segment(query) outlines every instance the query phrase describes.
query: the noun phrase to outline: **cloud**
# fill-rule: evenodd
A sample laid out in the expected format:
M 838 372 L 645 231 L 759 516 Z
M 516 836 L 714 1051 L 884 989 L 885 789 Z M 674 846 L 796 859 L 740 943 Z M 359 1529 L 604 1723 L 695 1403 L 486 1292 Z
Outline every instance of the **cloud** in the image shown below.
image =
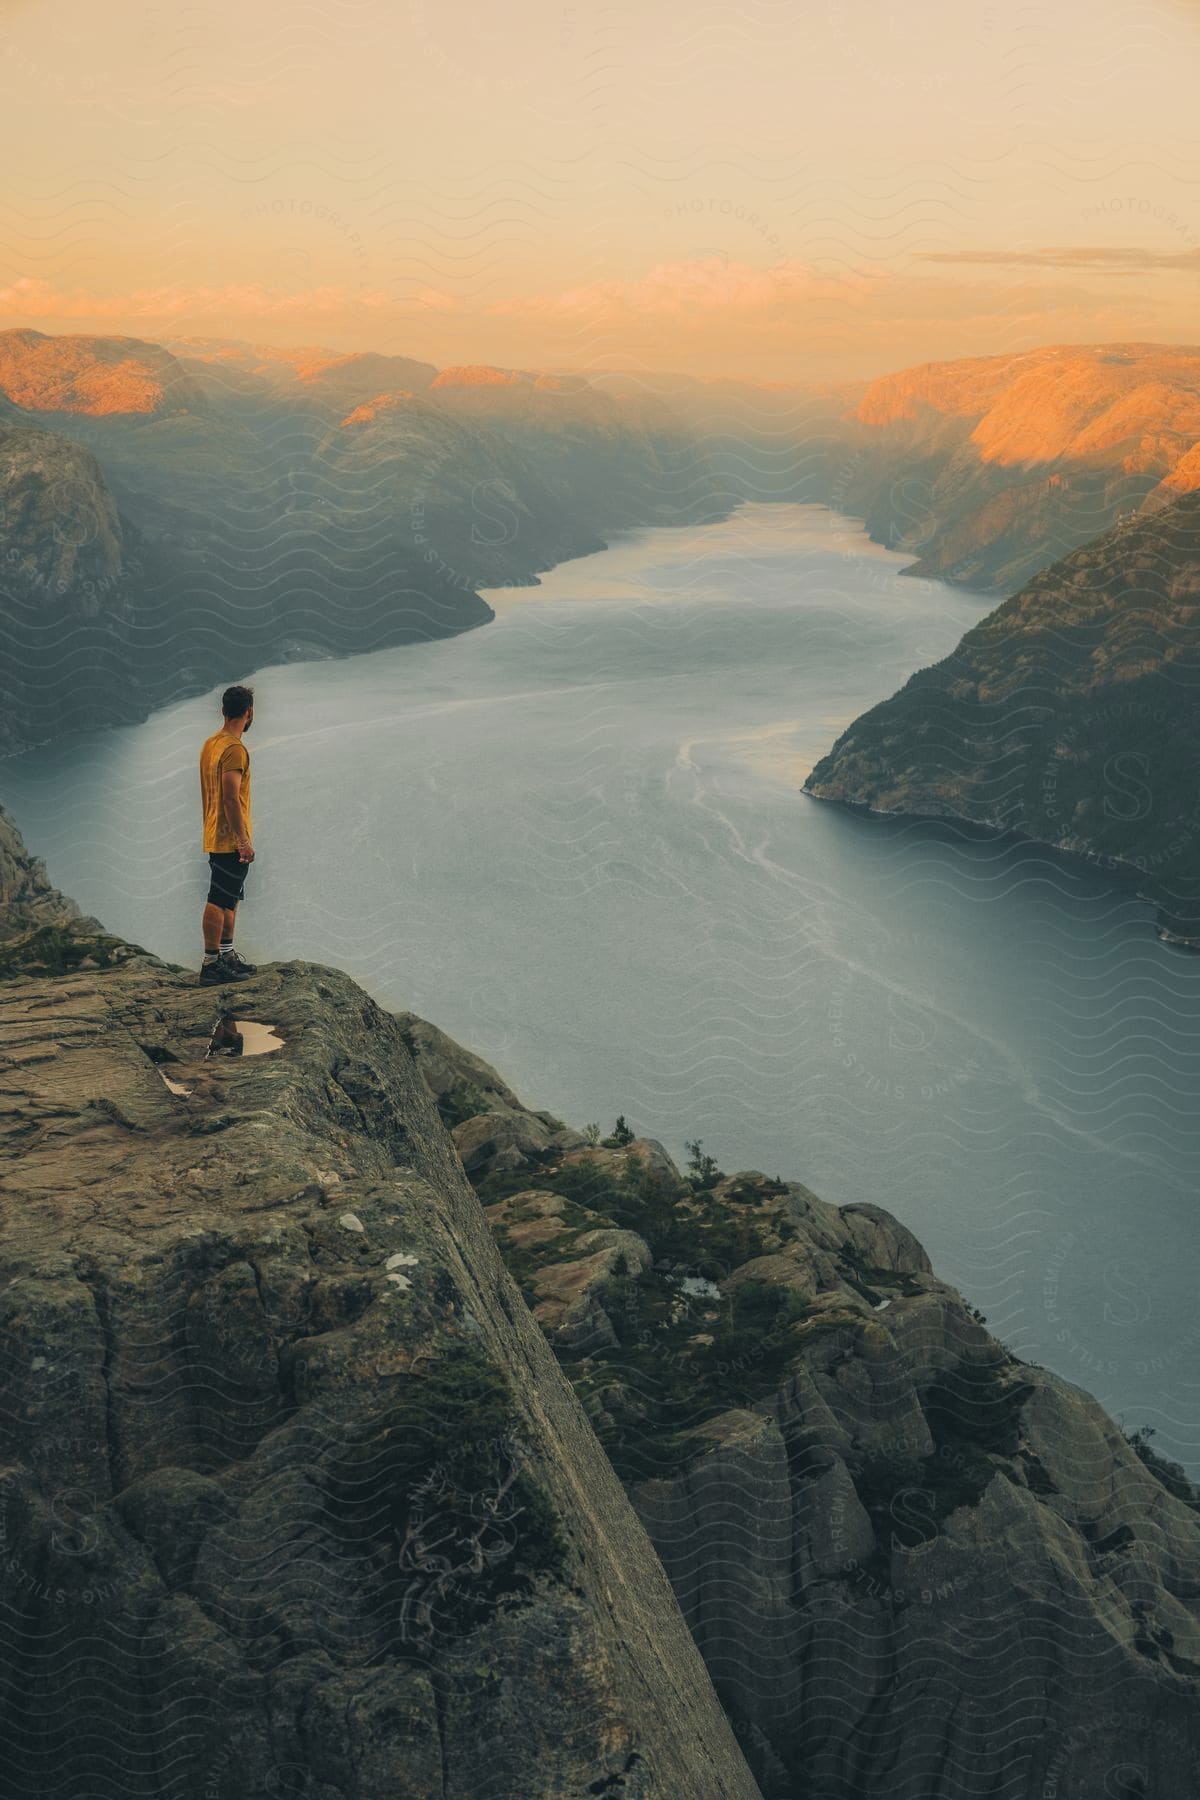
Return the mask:
M 352 312 L 383 313 L 449 311 L 457 304 L 451 297 L 433 289 L 419 290 L 400 299 L 379 290 L 329 285 L 289 293 L 257 283 L 216 286 L 171 285 L 141 288 L 122 294 L 99 295 L 77 290 L 65 292 L 40 279 L 22 278 L 0 289 L 0 313 L 17 313 L 24 319 L 46 318 L 99 321 L 126 320 L 170 321 L 208 315 L 268 319 L 326 319 L 343 317 Z
M 765 269 L 732 259 L 719 251 L 657 265 L 637 280 L 611 280 L 498 302 L 485 309 L 492 315 L 537 315 L 602 323 L 656 316 L 695 320 L 699 315 L 775 314 L 820 300 L 842 302 L 866 295 L 885 278 L 881 272 L 867 270 L 841 275 L 821 274 L 798 259 L 783 259 Z
M 1064 246 L 1025 250 L 990 250 L 920 253 L 917 260 L 938 264 L 971 264 L 991 266 L 1023 266 L 1122 273 L 1161 270 L 1184 273 L 1200 272 L 1200 247 L 1180 252 L 1158 251 L 1133 247 L 1090 246 L 1076 247 Z
M 287 346 L 319 339 L 346 349 L 401 349 L 441 364 L 484 361 L 507 367 L 652 367 L 771 380 L 869 376 L 916 363 L 1064 343 L 1140 340 L 1191 341 L 1191 289 L 1175 280 L 1137 280 L 1138 261 L 1162 253 L 1088 248 L 929 253 L 900 267 L 816 265 L 790 257 L 756 265 L 705 246 L 627 278 L 583 282 L 495 300 L 456 298 L 435 288 L 389 294 L 373 286 L 320 285 L 298 276 L 291 289 L 279 279 L 220 285 L 147 285 L 108 295 L 27 278 L 0 288 L 0 324 L 151 337 L 202 332 Z M 1167 257 L 1172 270 L 1200 264 L 1190 252 Z
M 704 252 L 687 259 L 659 264 L 638 279 L 604 281 L 496 302 L 486 309 L 487 316 L 542 333 L 546 341 L 601 343 L 601 337 L 666 348 L 686 342 L 690 349 L 755 346 L 781 354 L 824 347 L 831 350 L 922 333 L 952 335 L 956 344 L 973 335 L 1002 347 L 1031 330 L 1038 342 L 1060 330 L 1087 336 L 1089 318 L 1098 337 L 1125 315 L 1076 284 L 1058 282 L 1051 289 L 1030 277 L 1013 281 L 957 278 L 930 269 L 891 270 L 874 264 L 856 269 L 818 269 L 797 259 L 783 259 L 767 267 L 754 267 L 717 252 Z

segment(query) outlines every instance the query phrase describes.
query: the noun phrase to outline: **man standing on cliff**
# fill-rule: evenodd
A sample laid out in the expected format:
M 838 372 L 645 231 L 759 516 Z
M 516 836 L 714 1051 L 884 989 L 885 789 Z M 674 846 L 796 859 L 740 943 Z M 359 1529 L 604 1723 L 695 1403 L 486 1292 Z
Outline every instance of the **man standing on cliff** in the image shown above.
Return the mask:
M 200 754 L 200 774 L 203 815 L 203 845 L 210 863 L 210 887 L 203 915 L 204 958 L 199 980 L 202 986 L 246 979 L 257 972 L 256 966 L 244 961 L 234 947 L 235 916 L 250 863 L 254 860 L 250 805 L 250 758 L 242 739 L 253 721 L 253 689 L 236 684 L 226 689 L 222 697 L 223 727 L 204 742 Z

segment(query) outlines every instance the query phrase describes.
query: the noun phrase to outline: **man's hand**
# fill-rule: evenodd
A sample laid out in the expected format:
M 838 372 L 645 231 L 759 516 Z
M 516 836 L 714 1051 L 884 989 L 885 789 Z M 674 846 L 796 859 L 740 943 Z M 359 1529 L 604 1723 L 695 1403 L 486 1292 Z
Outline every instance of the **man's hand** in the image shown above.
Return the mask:
M 248 838 L 238 839 L 237 851 L 241 861 L 248 864 L 254 860 L 255 852 Z

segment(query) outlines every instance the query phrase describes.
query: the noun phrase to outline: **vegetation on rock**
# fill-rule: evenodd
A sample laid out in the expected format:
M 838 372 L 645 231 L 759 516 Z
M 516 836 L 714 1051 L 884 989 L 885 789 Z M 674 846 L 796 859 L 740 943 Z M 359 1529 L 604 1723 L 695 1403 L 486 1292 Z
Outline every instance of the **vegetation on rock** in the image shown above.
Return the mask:
M 357 1422 L 325 1466 L 342 1531 L 361 1549 L 365 1544 L 376 1572 L 378 1598 L 398 1653 L 424 1657 L 446 1634 L 457 1638 L 484 1625 L 499 1606 L 527 1598 L 538 1575 L 563 1576 L 567 1548 L 552 1502 L 523 1466 L 522 1431 L 504 1374 L 471 1344 L 453 1338 L 429 1369 L 402 1377 L 402 1392 L 369 1417 Z
M 804 789 L 817 797 L 882 812 L 949 818 L 1017 833 L 1124 872 L 1158 905 L 1160 929 L 1169 936 L 1200 943 L 1200 712 L 1195 703 L 1200 637 L 1200 494 L 1191 494 L 1127 522 L 1050 567 L 966 634 L 949 658 L 912 676 L 903 689 L 856 720 L 811 771 Z

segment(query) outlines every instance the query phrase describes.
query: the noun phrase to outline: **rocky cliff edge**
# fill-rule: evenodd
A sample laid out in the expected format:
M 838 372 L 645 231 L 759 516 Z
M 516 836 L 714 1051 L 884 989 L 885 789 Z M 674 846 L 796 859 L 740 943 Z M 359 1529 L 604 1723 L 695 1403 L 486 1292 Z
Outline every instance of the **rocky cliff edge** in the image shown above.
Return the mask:
M 0 950 L 4 1066 L 0 1232 L 0 1676 L 10 1791 L 226 1799 L 293 1793 L 334 1800 L 642 1795 L 643 1800 L 892 1800 L 1089 1800 L 1106 1791 L 1163 1800 L 1195 1791 L 1200 1762 L 1200 1521 L 1195 1490 L 1137 1434 L 1127 1438 L 1084 1391 L 1006 1351 L 898 1221 L 870 1202 L 835 1208 L 782 1176 L 720 1170 L 699 1148 L 685 1177 L 661 1145 L 619 1122 L 607 1138 L 526 1106 L 487 1062 L 413 1014 L 386 1015 L 346 977 L 305 964 L 274 965 L 236 991 L 236 1019 L 182 973 L 71 916 L 0 815 L 0 881 L 21 903 Z
M 1123 1432 L 1083 1389 L 1012 1354 L 954 1288 L 936 1276 L 923 1249 L 899 1221 L 870 1201 L 835 1208 L 795 1181 L 751 1169 L 724 1174 L 698 1144 L 684 1176 L 660 1144 L 620 1120 L 606 1138 L 523 1106 L 495 1071 L 418 1018 L 403 1016 L 424 1074 L 532 1313 L 556 1351 L 652 1538 L 766 1800 L 963 1800 L 1089 1800 L 1106 1793 L 1165 1800 L 1200 1791 L 1200 1497 L 1143 1431 Z
M 0 1532 L 0 1682 L 7 1792 L 242 1799 L 273 1794 L 459 1800 L 600 1795 L 754 1797 L 758 1794 L 654 1551 L 550 1347 L 520 1299 L 399 1025 L 342 975 L 300 963 L 272 967 L 238 991 L 238 1032 L 194 980 L 71 916 L 0 816 L 0 884 L 22 907 L 0 949 Z M 261 1055 L 250 1022 L 273 1028 Z

